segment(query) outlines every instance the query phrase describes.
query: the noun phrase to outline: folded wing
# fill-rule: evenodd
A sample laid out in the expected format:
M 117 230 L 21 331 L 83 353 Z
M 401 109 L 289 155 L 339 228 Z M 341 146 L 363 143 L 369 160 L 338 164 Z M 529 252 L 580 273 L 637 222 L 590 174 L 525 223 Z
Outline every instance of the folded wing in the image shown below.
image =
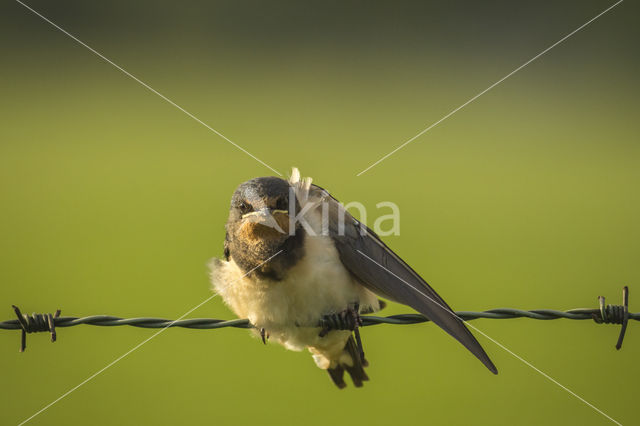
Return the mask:
M 457 340 L 478 358 L 492 373 L 497 374 L 497 369 L 474 336 L 441 297 L 408 265 L 388 247 L 380 239 L 375 233 L 352 217 L 326 190 L 312 184 L 309 192 L 310 198 L 323 201 L 329 204 L 329 232 L 334 241 L 343 264 L 363 285 L 382 297 L 410 306 L 435 323 Z

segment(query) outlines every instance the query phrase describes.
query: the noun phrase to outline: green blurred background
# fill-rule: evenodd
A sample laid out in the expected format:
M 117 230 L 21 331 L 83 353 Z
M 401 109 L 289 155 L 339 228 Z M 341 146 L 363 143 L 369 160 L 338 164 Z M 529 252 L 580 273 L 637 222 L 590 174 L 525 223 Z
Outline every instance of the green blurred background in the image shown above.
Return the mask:
M 384 240 L 422 274 L 455 309 L 595 307 L 598 294 L 618 304 L 622 285 L 631 285 L 631 310 L 640 311 L 640 226 L 638 119 L 638 5 L 627 1 L 361 177 L 356 173 L 612 4 L 604 1 L 395 3 L 373 5 L 367 2 L 97 2 L 31 0 L 28 4 L 282 173 L 294 165 L 344 202 L 358 200 L 375 212 L 375 204 L 388 199 L 401 207 L 401 235 Z M 12 302 L 27 312 L 54 312 L 77 316 L 98 314 L 176 318 L 209 296 L 206 262 L 221 253 L 228 202 L 237 183 L 271 172 L 18 4 L 7 0 L 0 5 L 0 91 L 0 319 L 12 318 Z M 371 327 L 363 331 L 371 380 L 363 389 L 336 390 L 326 374 L 315 367 L 309 355 L 262 344 L 242 330 L 168 330 L 31 421 L 33 425 L 203 424 L 455 424 L 608 424 L 608 420 L 495 345 L 478 336 L 501 372 L 495 377 L 458 344 L 433 325 Z M 539 322 L 525 320 L 477 320 L 476 326 L 625 425 L 640 422 L 635 392 L 639 378 L 640 328 L 631 323 L 623 350 L 614 350 L 619 327 L 576 321 Z M 45 334 L 29 336 L 27 352 L 18 354 L 19 332 L 0 331 L 0 424 L 20 422 L 152 334 L 149 329 L 78 327 L 60 329 L 58 342 L 52 345 Z M 220 299 L 213 299 L 190 316 L 232 318 Z M 391 304 L 386 314 L 411 311 Z

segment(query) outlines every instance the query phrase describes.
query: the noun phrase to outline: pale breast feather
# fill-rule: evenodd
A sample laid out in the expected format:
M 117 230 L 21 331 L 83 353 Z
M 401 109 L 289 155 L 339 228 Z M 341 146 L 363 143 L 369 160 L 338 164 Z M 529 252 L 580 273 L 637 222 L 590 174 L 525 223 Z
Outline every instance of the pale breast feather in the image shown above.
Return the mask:
M 317 324 L 323 315 L 344 311 L 350 304 L 359 303 L 363 310 L 375 311 L 379 309 L 378 301 L 375 295 L 357 282 L 343 265 L 333 241 L 329 236 L 316 235 L 305 238 L 305 256 L 289 270 L 284 280 L 274 281 L 253 276 L 246 276 L 231 257 L 228 262 L 216 259 L 211 262 L 211 277 L 214 289 L 220 294 L 227 305 L 240 317 L 247 318 L 258 328 L 264 328 L 274 338 L 290 349 L 299 350 L 306 346 L 314 346 L 322 344 L 318 334 Z M 315 224 L 321 219 L 318 212 L 313 211 L 310 218 Z

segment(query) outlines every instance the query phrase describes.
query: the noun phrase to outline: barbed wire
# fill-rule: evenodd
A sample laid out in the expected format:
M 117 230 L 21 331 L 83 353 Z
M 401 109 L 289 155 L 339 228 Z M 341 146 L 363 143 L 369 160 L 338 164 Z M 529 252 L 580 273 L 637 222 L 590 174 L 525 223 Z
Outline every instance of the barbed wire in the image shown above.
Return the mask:
M 76 326 L 81 324 L 99 326 L 130 326 L 144 328 L 160 328 L 217 329 L 230 327 L 248 329 L 254 326 L 246 319 L 227 320 L 208 318 L 199 318 L 176 320 L 150 317 L 124 318 L 107 315 L 98 315 L 82 317 L 62 317 L 59 310 L 54 314 L 38 314 L 24 315 L 15 304 L 14 309 L 17 319 L 9 320 L 0 322 L 0 330 L 22 330 L 21 352 L 26 349 L 26 333 L 47 332 L 51 333 L 51 342 L 56 341 L 56 328 Z M 562 311 L 549 309 L 525 310 L 510 308 L 499 308 L 479 312 L 473 311 L 459 311 L 455 312 L 458 317 L 465 321 L 480 319 L 507 319 L 524 318 L 542 320 L 568 319 L 573 320 L 593 320 L 599 324 L 618 324 L 622 325 L 616 348 L 620 349 L 626 330 L 627 324 L 630 319 L 640 321 L 640 313 L 628 313 L 628 287 L 624 286 L 623 291 L 623 305 L 606 305 L 604 296 L 599 297 L 599 308 L 581 308 Z M 384 317 L 368 315 L 361 316 L 363 326 L 370 326 L 383 324 L 400 325 L 405 325 L 429 322 L 429 319 L 419 314 L 399 314 Z M 317 325 L 322 328 L 322 323 Z

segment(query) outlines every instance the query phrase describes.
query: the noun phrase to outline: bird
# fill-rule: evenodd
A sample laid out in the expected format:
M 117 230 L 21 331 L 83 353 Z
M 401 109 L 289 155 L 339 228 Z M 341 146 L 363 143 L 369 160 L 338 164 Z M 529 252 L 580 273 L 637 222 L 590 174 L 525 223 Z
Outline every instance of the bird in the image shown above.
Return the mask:
M 480 344 L 462 321 L 428 283 L 392 250 L 370 229 L 347 212 L 343 205 L 326 190 L 312 183 L 312 178 L 302 178 L 298 169 L 294 167 L 288 180 L 277 177 L 257 177 L 240 184 L 232 195 L 223 250 L 224 258 L 213 258 L 209 265 L 212 289 L 239 318 L 247 318 L 253 326 L 252 332 L 265 343 L 274 341 L 293 351 L 309 350 L 317 367 L 327 370 L 332 381 L 340 389 L 346 387 L 345 372 L 349 375 L 355 387 L 361 387 L 369 378 L 365 370 L 368 365 L 359 331 L 362 321 L 361 315 L 378 312 L 387 304 L 380 298 L 410 306 L 439 326 L 471 352 L 493 373 L 497 375 L 497 369 Z

